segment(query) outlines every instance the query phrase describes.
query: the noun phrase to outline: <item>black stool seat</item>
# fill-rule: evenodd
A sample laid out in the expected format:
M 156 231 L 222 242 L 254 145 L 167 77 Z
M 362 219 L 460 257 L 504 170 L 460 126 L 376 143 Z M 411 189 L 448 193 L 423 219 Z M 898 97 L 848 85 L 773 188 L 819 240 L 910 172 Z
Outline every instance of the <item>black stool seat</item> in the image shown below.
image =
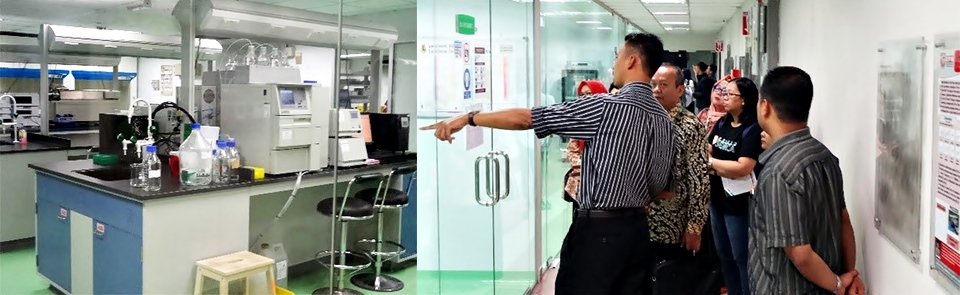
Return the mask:
M 409 198 L 407 194 L 400 190 L 394 189 L 387 189 L 384 205 L 387 206 L 396 206 L 407 205 L 409 201 Z M 362 190 L 356 193 L 355 197 L 369 203 L 379 205 L 382 200 L 378 197 L 376 188 L 371 188 Z
M 372 204 L 357 198 L 347 198 L 343 211 L 343 216 L 355 218 L 372 217 L 374 214 L 374 210 Z M 324 215 L 333 216 L 340 212 L 340 207 L 343 202 L 343 199 L 334 197 L 335 198 L 328 198 L 321 201 L 317 204 L 317 211 Z

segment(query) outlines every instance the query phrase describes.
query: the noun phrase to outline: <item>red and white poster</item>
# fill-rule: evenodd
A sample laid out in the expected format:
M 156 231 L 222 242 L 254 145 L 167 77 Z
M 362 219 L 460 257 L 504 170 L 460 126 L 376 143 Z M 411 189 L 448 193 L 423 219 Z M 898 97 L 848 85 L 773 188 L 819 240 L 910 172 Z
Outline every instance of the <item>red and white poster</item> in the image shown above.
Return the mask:
M 715 44 L 715 52 L 719 53 L 722 52 L 723 52 L 724 46 L 723 41 L 716 41 Z
M 749 13 L 745 11 L 745 12 L 742 13 L 741 24 L 742 22 L 742 35 L 744 36 L 748 36 L 749 34 Z
M 960 131 L 960 37 L 937 42 L 937 48 L 935 60 L 939 110 L 935 132 L 937 151 L 935 157 L 936 173 L 934 187 L 936 202 L 934 210 L 935 262 L 936 268 L 954 282 L 960 285 L 960 180 Z

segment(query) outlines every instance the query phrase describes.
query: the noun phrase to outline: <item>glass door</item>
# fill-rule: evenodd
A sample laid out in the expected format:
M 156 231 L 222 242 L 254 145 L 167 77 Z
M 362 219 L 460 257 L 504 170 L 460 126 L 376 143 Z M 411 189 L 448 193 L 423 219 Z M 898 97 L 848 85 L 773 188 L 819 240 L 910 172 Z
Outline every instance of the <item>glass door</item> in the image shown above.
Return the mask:
M 417 294 L 523 294 L 536 279 L 535 196 L 535 140 L 531 132 L 514 132 L 468 127 L 458 134 L 452 143 L 438 142 L 431 132 L 423 132 L 417 136 L 419 152 L 418 269 Z M 418 0 L 418 56 L 417 61 L 418 125 L 425 126 L 473 110 L 490 110 L 511 107 L 531 107 L 535 97 L 529 89 L 532 73 L 531 43 L 532 2 L 507 0 Z

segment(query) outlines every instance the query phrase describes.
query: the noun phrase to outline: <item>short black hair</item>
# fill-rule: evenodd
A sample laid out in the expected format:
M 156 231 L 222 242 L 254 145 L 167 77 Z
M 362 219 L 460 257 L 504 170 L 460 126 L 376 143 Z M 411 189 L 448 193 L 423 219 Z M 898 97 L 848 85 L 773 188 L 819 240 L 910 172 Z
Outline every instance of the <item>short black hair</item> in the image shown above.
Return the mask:
M 799 68 L 790 66 L 784 66 L 775 68 L 768 72 L 764 79 L 760 91 L 761 98 L 772 105 L 775 112 L 781 121 L 792 123 L 804 123 L 808 120 L 813 97 L 813 87 L 812 80 L 809 74 Z
M 624 40 L 627 45 L 637 50 L 638 50 L 640 57 L 644 64 L 644 69 L 649 76 L 652 76 L 657 70 L 663 62 L 664 58 L 664 47 L 662 42 L 658 36 L 648 33 L 630 33 L 625 36 Z
M 757 108 L 756 106 L 759 100 L 759 92 L 755 83 L 751 79 L 742 77 L 733 80 L 729 84 L 735 84 L 740 93 L 738 93 L 740 97 L 744 102 L 744 106 L 738 119 L 741 124 L 746 124 L 748 125 L 757 122 Z M 732 122 L 732 114 L 728 113 L 723 117 L 726 122 Z
M 711 64 L 708 69 L 713 72 L 715 73 L 717 70 L 717 65 L 715 64 Z
M 679 86 L 684 85 L 684 76 L 680 67 L 668 62 L 664 62 L 661 66 L 670 69 L 675 75 L 675 85 L 673 86 Z
M 701 71 L 706 71 L 708 66 L 707 65 L 705 62 L 698 62 L 696 65 L 697 68 Z

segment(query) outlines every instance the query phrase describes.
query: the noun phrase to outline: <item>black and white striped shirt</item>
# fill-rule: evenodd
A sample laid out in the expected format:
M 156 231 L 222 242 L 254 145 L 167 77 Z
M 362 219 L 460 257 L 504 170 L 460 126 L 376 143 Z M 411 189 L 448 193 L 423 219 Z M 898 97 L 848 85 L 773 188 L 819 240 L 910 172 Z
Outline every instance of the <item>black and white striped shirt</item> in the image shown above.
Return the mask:
M 748 257 L 749 273 L 751 289 L 754 294 L 775 294 L 790 295 L 813 294 L 833 294 L 830 290 L 826 290 L 809 281 L 799 272 L 785 252 L 783 247 L 809 245 L 836 275 L 844 273 L 842 241 L 842 212 L 845 208 L 842 175 L 838 159 L 819 141 L 811 136 L 808 128 L 787 134 L 775 142 L 760 156 L 759 164 L 762 168 L 755 194 L 750 200 L 750 219 Z
M 675 136 L 673 123 L 662 106 L 654 99 L 650 84 L 635 81 L 623 86 L 619 93 L 594 95 L 559 104 L 532 108 L 532 126 L 539 139 L 555 134 L 586 141 L 582 157 L 582 167 L 578 201 L 582 209 L 615 209 L 640 208 L 647 205 L 655 195 L 667 186 L 675 151 Z

